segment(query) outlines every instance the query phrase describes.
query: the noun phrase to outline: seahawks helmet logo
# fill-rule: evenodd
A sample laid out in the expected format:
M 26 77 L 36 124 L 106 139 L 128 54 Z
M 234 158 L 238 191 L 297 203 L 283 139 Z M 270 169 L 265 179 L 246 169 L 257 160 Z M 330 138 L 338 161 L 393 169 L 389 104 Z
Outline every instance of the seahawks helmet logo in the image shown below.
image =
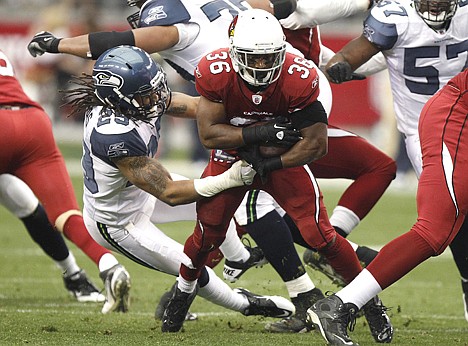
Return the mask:
M 118 89 L 122 88 L 121 87 L 124 83 L 124 81 L 122 77 L 113 73 L 109 71 L 99 71 L 93 76 L 94 82 L 96 87 L 101 86 L 108 87 L 112 87 Z

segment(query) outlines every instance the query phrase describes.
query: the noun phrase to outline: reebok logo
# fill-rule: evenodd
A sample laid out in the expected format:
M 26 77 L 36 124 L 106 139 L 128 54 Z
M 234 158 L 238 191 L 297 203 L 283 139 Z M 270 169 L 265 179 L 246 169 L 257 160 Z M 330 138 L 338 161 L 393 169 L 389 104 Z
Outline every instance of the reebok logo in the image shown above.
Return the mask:
M 279 131 L 281 132 L 277 132 L 276 135 L 277 139 L 279 140 L 283 140 L 284 138 L 284 131 Z

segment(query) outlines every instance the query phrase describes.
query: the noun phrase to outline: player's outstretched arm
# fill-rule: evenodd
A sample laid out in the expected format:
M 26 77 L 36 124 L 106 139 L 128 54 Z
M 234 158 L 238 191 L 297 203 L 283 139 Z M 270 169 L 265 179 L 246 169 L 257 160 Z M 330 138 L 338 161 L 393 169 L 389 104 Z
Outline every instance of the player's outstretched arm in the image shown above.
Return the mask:
M 210 197 L 229 188 L 251 184 L 256 173 L 250 166 L 241 161 L 236 162 L 229 170 L 219 175 L 215 176 L 192 180 L 185 180 L 173 181 L 170 176 L 170 173 L 164 168 L 162 164 L 155 159 L 144 156 L 138 156 L 136 157 L 128 157 L 113 159 L 114 162 L 125 177 L 136 186 L 158 198 L 160 200 L 172 206 L 183 204 L 191 203 L 203 197 Z
M 146 51 L 151 54 L 168 49 L 175 45 L 179 39 L 178 29 L 174 26 L 152 26 L 154 27 L 138 28 L 133 30 L 123 31 L 96 32 L 68 38 L 59 38 L 49 32 L 43 31 L 36 34 L 32 39 L 28 45 L 28 50 L 33 57 L 41 56 L 45 53 L 63 53 L 78 56 L 83 58 L 96 59 L 108 49 L 121 45 L 129 45 L 136 46 Z
M 381 50 L 362 35 L 347 44 L 331 58 L 325 67 L 325 74 L 330 81 L 337 84 L 351 80 L 354 71 L 366 62 Z
M 166 114 L 171 116 L 181 118 L 196 119 L 196 113 L 197 107 L 200 97 L 196 96 L 191 96 L 183 93 L 177 92 L 172 92 L 171 101 L 169 106 L 166 112 Z

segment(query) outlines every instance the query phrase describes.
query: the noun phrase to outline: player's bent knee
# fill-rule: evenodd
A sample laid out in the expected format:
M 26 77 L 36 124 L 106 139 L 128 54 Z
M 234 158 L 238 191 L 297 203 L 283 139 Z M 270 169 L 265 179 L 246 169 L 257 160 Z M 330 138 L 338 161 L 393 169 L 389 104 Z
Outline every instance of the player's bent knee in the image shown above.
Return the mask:
M 72 216 L 76 215 L 78 216 L 82 216 L 82 213 L 78 210 L 69 210 L 59 215 L 55 221 L 55 226 L 58 231 L 63 232 L 64 227 L 68 219 Z

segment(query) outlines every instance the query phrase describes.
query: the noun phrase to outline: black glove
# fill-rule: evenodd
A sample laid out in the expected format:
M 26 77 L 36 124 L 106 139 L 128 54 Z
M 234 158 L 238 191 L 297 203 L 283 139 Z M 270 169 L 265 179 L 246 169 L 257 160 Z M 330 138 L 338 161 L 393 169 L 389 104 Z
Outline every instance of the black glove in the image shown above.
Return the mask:
M 242 131 L 243 140 L 246 145 L 253 144 L 263 144 L 284 147 L 291 147 L 302 138 L 300 132 L 284 117 L 279 117 L 261 125 L 244 127 Z
M 58 48 L 59 43 L 62 38 L 56 38 L 51 32 L 43 31 L 36 34 L 28 45 L 27 47 L 30 54 L 34 57 L 43 55 L 45 52 L 52 53 L 59 53 Z
M 267 174 L 272 171 L 283 168 L 282 162 L 280 157 L 266 158 L 262 157 L 260 153 L 258 145 L 248 145 L 250 146 L 245 146 L 238 149 L 238 156 L 245 161 L 250 164 L 260 177 L 263 184 L 265 184 L 267 180 Z
M 342 61 L 336 63 L 329 67 L 326 71 L 330 78 L 333 83 L 340 84 L 347 81 L 354 80 L 362 80 L 366 78 L 364 75 L 358 74 L 353 72 L 350 64 L 346 61 Z

